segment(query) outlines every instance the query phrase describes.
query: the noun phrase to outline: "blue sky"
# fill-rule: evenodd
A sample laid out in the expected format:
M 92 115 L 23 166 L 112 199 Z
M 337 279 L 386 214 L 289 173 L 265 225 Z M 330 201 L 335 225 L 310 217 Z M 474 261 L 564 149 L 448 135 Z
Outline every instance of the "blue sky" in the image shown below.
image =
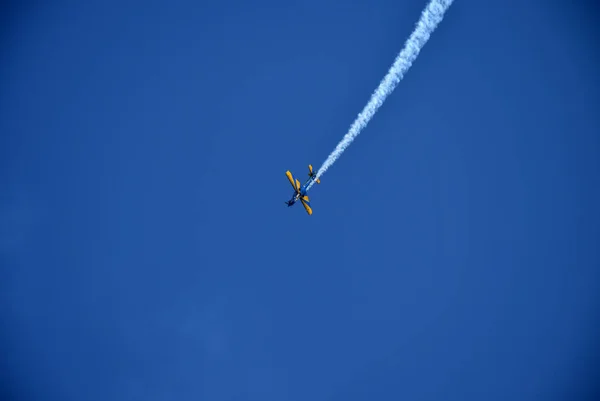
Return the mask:
M 78 2 L 70 5 L 14 7 L 3 21 L 0 105 L 0 257 L 0 344 L 3 393 L 15 399 L 60 400 L 456 400 L 501 400 L 576 399 L 590 395 L 598 361 L 599 307 L 600 125 L 596 7 L 517 0 L 502 3 L 456 0 L 407 75 L 361 135 L 310 192 L 314 214 L 308 217 L 300 206 L 285 207 L 292 190 L 283 173 L 289 169 L 304 181 L 309 163 L 318 168 L 340 140 L 393 61 L 426 5 L 426 1 L 258 1 L 150 3 L 143 4 Z

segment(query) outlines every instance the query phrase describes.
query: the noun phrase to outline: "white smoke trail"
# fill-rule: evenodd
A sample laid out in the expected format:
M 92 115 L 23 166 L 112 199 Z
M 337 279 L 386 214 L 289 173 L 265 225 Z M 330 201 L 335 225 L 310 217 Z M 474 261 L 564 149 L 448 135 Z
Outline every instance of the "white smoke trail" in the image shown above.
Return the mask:
M 454 0 L 432 0 L 423 11 L 415 29 L 406 42 L 404 47 L 398 55 L 390 69 L 377 88 L 366 105 L 353 123 L 348 131 L 319 169 L 316 177 L 322 176 L 335 162 L 365 127 L 386 99 L 402 79 L 437 26 L 443 19 L 444 14 Z M 313 185 L 314 181 L 309 184 L 307 191 Z

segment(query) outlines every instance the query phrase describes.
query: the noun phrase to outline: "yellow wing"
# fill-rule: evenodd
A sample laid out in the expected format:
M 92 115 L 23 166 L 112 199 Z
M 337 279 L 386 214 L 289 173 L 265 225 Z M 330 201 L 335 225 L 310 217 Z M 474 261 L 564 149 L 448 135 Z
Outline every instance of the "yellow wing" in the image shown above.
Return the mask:
M 300 187 L 299 186 L 297 187 L 295 182 L 294 181 L 293 177 L 290 171 L 288 171 L 290 170 L 286 171 L 286 175 L 289 181 L 296 192 L 298 192 Z
M 300 199 L 302 204 L 309 215 L 312 215 L 312 209 L 311 207 L 304 198 L 302 198 Z
M 296 185 L 297 191 L 299 191 L 301 186 L 301 185 L 298 179 L 296 179 Z

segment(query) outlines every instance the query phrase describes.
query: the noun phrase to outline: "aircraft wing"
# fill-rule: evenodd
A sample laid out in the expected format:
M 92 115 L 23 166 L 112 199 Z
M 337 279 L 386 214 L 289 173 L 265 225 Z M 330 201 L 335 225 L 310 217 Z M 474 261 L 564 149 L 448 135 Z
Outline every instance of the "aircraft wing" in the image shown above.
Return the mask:
M 299 192 L 300 188 L 296 183 L 294 180 L 292 175 L 290 171 L 288 171 L 290 170 L 286 171 L 286 175 L 289 181 L 296 192 Z
M 302 204 L 309 215 L 312 215 L 312 209 L 310 205 L 308 196 L 303 196 L 305 197 L 300 198 Z

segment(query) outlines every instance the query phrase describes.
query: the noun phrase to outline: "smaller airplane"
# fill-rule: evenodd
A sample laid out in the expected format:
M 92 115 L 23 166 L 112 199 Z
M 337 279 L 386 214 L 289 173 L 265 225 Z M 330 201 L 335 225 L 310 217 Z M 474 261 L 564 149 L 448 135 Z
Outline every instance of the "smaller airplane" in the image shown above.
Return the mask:
M 310 205 L 309 197 L 306 195 L 307 187 L 312 181 L 316 181 L 317 184 L 320 184 L 320 179 L 316 178 L 316 174 L 313 170 L 312 165 L 309 165 L 309 178 L 302 186 L 297 178 L 295 180 L 290 171 L 286 171 L 286 175 L 291 184 L 294 189 L 294 194 L 290 200 L 285 202 L 289 207 L 295 204 L 296 201 L 300 200 L 305 209 L 309 215 L 312 215 L 312 209 Z

